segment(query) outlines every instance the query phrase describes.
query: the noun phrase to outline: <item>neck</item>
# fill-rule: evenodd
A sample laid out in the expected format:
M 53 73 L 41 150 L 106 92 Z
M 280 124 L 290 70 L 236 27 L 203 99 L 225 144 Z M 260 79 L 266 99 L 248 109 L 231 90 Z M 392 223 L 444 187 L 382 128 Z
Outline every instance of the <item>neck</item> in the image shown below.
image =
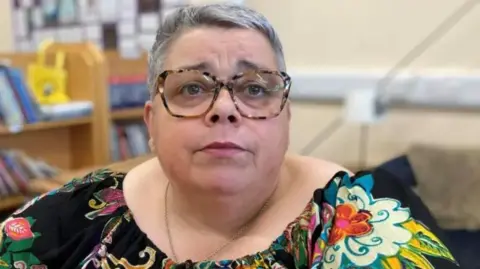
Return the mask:
M 276 189 L 281 180 L 277 180 L 269 186 L 248 188 L 246 191 L 223 196 L 195 191 L 172 184 L 167 191 L 168 210 L 176 216 L 181 222 L 189 227 L 213 233 L 219 233 L 226 237 L 230 237 L 246 227 L 252 222 L 269 206 L 276 195 Z

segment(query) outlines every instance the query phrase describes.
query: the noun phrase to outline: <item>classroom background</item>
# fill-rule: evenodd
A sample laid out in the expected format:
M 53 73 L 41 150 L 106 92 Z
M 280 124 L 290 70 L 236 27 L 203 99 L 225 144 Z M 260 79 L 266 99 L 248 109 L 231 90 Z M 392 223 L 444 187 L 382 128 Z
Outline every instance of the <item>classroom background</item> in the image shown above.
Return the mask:
M 283 41 L 289 74 L 293 77 L 291 141 L 290 151 L 327 159 L 356 170 L 382 166 L 392 170 L 421 195 L 441 225 L 464 250 L 459 256 L 472 268 L 480 268 L 476 255 L 480 238 L 480 212 L 478 208 L 480 188 L 480 38 L 480 1 L 424 0 L 335 0 L 238 0 L 230 1 L 257 9 L 270 19 Z M 156 29 L 164 16 L 179 6 L 216 2 L 205 0 L 48 0 L 42 1 L 0 0 L 0 209 L 5 217 L 34 196 L 61 186 L 75 175 L 119 161 L 148 156 L 147 134 L 142 121 L 143 105 L 148 96 L 146 85 L 146 52 L 153 43 Z M 380 112 L 372 110 L 371 101 L 376 92 L 381 92 L 385 98 Z M 441 196 L 427 186 L 444 186 Z

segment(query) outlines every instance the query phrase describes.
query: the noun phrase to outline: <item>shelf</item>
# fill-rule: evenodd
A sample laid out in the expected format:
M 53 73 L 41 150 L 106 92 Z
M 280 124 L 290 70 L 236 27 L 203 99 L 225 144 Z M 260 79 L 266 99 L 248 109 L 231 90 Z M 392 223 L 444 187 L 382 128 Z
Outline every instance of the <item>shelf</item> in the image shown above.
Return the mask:
M 29 182 L 29 192 L 33 194 L 40 194 L 48 192 L 61 187 L 64 185 L 60 183 L 59 183 L 52 179 L 34 179 Z
M 90 124 L 92 121 L 91 117 L 83 117 L 79 118 L 64 120 L 41 122 L 33 124 L 26 124 L 20 132 L 12 132 L 4 126 L 0 126 L 0 136 L 10 135 L 14 135 L 20 133 L 35 131 L 64 128 L 86 124 Z
M 25 197 L 21 195 L 16 195 L 10 197 L 0 198 L 0 211 L 13 210 L 14 210 L 21 206 L 25 203 Z
M 144 110 L 143 106 L 138 108 L 131 108 L 119 110 L 115 110 L 111 112 L 111 119 L 114 120 L 125 120 L 138 119 L 142 119 L 142 118 L 144 114 Z

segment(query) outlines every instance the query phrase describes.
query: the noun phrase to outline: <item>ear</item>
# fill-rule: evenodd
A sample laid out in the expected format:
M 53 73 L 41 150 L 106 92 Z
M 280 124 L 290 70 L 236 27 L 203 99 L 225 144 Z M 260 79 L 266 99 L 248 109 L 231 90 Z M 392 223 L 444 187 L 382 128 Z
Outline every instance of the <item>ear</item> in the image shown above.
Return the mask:
M 149 135 L 150 138 L 154 137 L 154 132 L 153 132 L 155 128 L 154 123 L 154 110 L 153 101 L 150 100 L 146 102 L 144 108 L 144 114 L 143 119 L 148 131 Z

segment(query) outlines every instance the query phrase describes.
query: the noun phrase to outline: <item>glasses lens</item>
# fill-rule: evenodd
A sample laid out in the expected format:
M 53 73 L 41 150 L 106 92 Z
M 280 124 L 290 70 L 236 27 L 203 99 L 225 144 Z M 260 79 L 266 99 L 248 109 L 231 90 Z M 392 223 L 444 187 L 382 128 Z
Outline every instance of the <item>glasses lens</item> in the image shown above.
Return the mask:
M 280 75 L 272 73 L 261 73 L 254 72 L 250 73 L 247 73 L 236 79 L 233 85 L 234 94 L 238 108 L 244 115 L 258 117 L 269 117 L 277 115 L 281 110 L 283 100 L 284 92 L 286 86 L 284 80 Z
M 174 114 L 185 116 L 196 116 L 205 112 L 211 104 L 214 96 L 215 83 L 212 79 L 201 72 L 191 70 L 193 71 L 187 71 L 170 73 L 166 78 L 163 84 L 165 98 L 170 111 Z

